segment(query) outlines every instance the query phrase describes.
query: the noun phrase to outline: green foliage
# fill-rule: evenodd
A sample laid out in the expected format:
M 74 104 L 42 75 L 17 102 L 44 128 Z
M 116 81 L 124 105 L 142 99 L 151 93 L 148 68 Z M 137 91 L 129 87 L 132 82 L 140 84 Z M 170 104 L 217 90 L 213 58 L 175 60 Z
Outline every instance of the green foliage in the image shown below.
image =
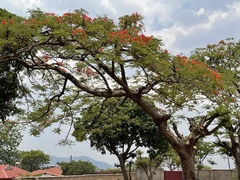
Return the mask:
M 1 71 L 0 74 L 0 106 L 1 110 L 0 115 L 0 119 L 4 122 L 8 116 L 16 114 L 21 112 L 21 110 L 15 100 L 21 97 L 20 86 L 17 76 L 17 73 L 12 64 L 8 63 L 1 63 L 0 66 Z
M 160 134 L 156 125 L 152 123 L 151 119 L 138 105 L 134 104 L 128 99 L 123 99 L 120 102 L 119 99 L 113 98 L 100 102 L 100 101 L 91 103 L 91 105 L 82 112 L 82 118 L 80 118 L 75 122 L 73 136 L 75 136 L 78 141 L 82 141 L 87 139 L 90 140 L 91 147 L 93 147 L 105 154 L 107 151 L 117 156 L 123 173 L 126 173 L 125 167 L 125 163 L 127 159 L 136 157 L 136 150 L 140 147 L 148 147 L 149 149 L 150 156 L 156 158 L 157 155 L 161 155 L 168 150 L 168 144 L 161 134 Z
M 122 172 L 120 168 L 114 168 L 114 169 L 100 170 L 95 173 L 102 174 L 118 174 L 122 173 Z
M 19 161 L 19 153 L 18 149 L 17 149 L 22 140 L 21 130 L 20 127 L 15 124 L 15 122 L 7 121 L 5 123 L 0 125 L 0 163 L 3 164 L 15 165 L 15 162 Z
M 167 153 L 168 148 L 164 150 L 165 151 L 159 149 L 158 151 L 161 151 L 165 153 L 156 154 L 158 153 L 152 152 L 155 150 L 151 149 L 151 151 L 148 151 L 148 157 L 142 157 L 142 152 L 140 151 L 137 152 L 137 159 L 134 164 L 136 168 L 138 168 L 143 169 L 149 180 L 152 180 L 155 173 L 156 169 L 160 167 L 164 160 Z
M 4 122 L 8 116 L 10 116 L 21 112 L 21 110 L 18 106 L 16 99 L 21 97 L 22 95 L 22 91 L 20 83 L 17 76 L 18 76 L 18 72 L 20 71 L 22 66 L 18 62 L 10 60 L 7 62 L 1 62 L 0 67 L 0 106 L 1 110 L 0 115 L 0 119 Z M 6 19 L 10 19 L 10 23 L 16 21 L 20 21 L 21 18 L 5 10 L 1 9 L 0 10 L 0 18 L 1 24 L 4 24 L 5 20 Z M 0 54 L 4 55 L 10 53 L 12 53 L 12 46 L 9 42 L 5 44 L 0 46 Z M 4 36 L 4 34 L 0 34 L 1 38 L 0 43 L 4 38 L 6 42 L 10 41 L 9 37 L 10 35 L 10 31 L 9 29 L 5 27 L 5 28 L 0 30 L 0 31 L 5 30 L 6 32 Z
M 90 162 L 86 161 L 84 161 L 78 160 L 80 161 L 63 162 L 58 162 L 57 164 L 61 166 L 63 176 L 64 175 L 81 175 L 86 174 L 93 173 L 95 172 L 97 168 Z
M 195 157 L 195 161 L 197 169 L 202 169 L 204 166 L 203 161 L 206 160 L 212 165 L 217 164 L 208 156 L 214 155 L 216 151 L 216 145 L 211 142 L 206 142 L 202 140 L 197 143 L 197 153 Z
M 234 158 L 236 164 L 239 164 L 240 168 L 239 153 L 239 136 L 239 103 L 239 70 L 240 48 L 240 42 L 233 39 L 234 38 L 229 38 L 225 40 L 222 40 L 215 44 L 210 44 L 203 48 L 199 48 L 194 51 L 192 55 L 200 59 L 219 71 L 222 75 L 222 89 L 219 95 L 223 98 L 222 105 L 226 107 L 220 106 L 217 110 L 219 111 L 226 111 L 226 108 L 228 109 L 229 113 L 228 115 L 223 117 L 224 118 L 224 122 L 219 130 L 214 133 L 216 139 L 215 143 L 219 148 L 218 152 Z
M 159 154 L 155 155 L 157 156 L 152 157 L 150 153 L 149 156 L 150 157 L 147 157 L 137 156 L 137 159 L 134 164 L 136 168 L 150 169 L 151 168 L 158 168 L 160 166 L 164 159 L 164 156 L 162 156 Z
M 91 146 L 95 148 L 105 154 L 107 149 L 111 154 L 116 154 L 118 148 L 122 149 L 125 145 L 129 147 L 127 149 L 134 145 L 136 147 L 144 146 L 147 147 L 153 147 L 158 145 L 162 147 L 167 146 L 165 139 L 160 135 L 156 126 L 152 122 L 149 116 L 137 105 L 132 103 L 129 99 L 121 101 L 118 99 L 110 99 L 100 102 L 94 103 L 87 108 L 82 112 L 82 118 L 75 122 L 73 136 L 75 136 L 78 141 L 82 141 L 88 139 L 90 140 Z M 128 157 L 134 156 L 134 151 L 129 151 L 133 154 L 129 154 Z
M 204 160 L 207 160 L 208 163 L 212 165 L 213 165 L 217 164 L 208 156 L 214 155 L 215 153 L 216 146 L 211 142 L 204 142 L 203 140 L 199 140 L 201 141 L 198 141 L 197 145 L 196 149 L 197 147 L 197 152 L 195 158 L 195 163 L 197 170 L 197 179 L 199 179 L 200 171 L 201 170 L 205 167 L 203 163 Z
M 238 89 L 239 75 L 238 77 L 239 72 L 239 68 L 240 46 L 240 42 L 236 42 L 233 38 L 227 38 L 229 39 L 219 41 L 218 43 L 214 44 L 210 44 L 203 48 L 198 48 L 192 52 L 192 57 L 195 58 L 200 59 L 211 67 L 221 73 L 222 80 L 221 85 L 222 87 L 219 92 L 219 97 L 223 98 L 222 103 L 222 104 L 235 111 L 235 104 L 237 100 L 236 99 L 239 95 Z
M 23 169 L 31 172 L 40 169 L 43 165 L 48 164 L 49 164 L 50 160 L 50 156 L 46 154 L 42 153 L 44 152 L 40 150 L 32 150 L 30 151 L 22 151 L 20 156 L 21 158 L 21 168 Z
M 14 122 L 7 120 L 8 117 L 13 116 L 22 112 L 21 108 L 19 108 L 19 104 L 18 100 L 27 92 L 24 92 L 22 86 L 19 81 L 18 74 L 22 67 L 21 64 L 9 58 L 7 62 L 1 62 L 0 65 L 0 110 L 1 108 L 0 115 L 0 119 L 2 122 L 0 125 L 0 157 L 1 163 L 6 164 L 15 165 L 15 163 L 18 159 L 19 152 L 17 148 L 22 140 L 21 129 L 20 125 L 17 125 L 15 120 Z M 12 53 L 12 46 L 10 36 L 10 30 L 8 27 L 0 28 L 0 55 L 4 56 L 7 54 Z M 22 18 L 19 17 L 5 10 L 0 9 L 0 19 L 1 25 L 8 23 L 20 22 Z M 9 18 L 9 21 L 4 20 Z M 2 45 L 1 42 L 6 42 Z
M 168 168 L 170 171 L 177 170 L 181 167 L 181 161 L 178 155 L 174 149 L 170 148 L 170 149 L 166 154 L 165 158 L 164 159 L 163 166 Z

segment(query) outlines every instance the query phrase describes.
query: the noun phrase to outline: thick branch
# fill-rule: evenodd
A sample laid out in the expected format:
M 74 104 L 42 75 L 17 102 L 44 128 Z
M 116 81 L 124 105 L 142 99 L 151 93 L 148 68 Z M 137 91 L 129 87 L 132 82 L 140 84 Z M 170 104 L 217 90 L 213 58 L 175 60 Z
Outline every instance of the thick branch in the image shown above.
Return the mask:
M 46 70 L 50 69 L 55 71 L 57 72 L 69 80 L 77 87 L 81 89 L 86 92 L 95 96 L 108 98 L 113 97 L 119 97 L 126 96 L 126 92 L 119 90 L 114 92 L 110 91 L 98 91 L 94 89 L 92 89 L 87 86 L 86 86 L 83 84 L 76 78 L 71 74 L 63 70 L 61 67 L 54 65 L 49 64 L 35 65 L 28 64 L 28 63 L 20 59 L 17 61 L 20 61 L 26 68 L 36 70 Z
M 173 125 L 173 129 L 176 134 L 178 138 L 182 140 L 183 138 L 182 134 L 180 134 L 177 128 L 177 127 L 176 123 L 171 124 Z
M 223 119 L 220 123 L 211 130 L 206 133 L 206 135 L 210 135 L 217 131 L 217 130 L 223 126 L 226 121 L 226 119 Z

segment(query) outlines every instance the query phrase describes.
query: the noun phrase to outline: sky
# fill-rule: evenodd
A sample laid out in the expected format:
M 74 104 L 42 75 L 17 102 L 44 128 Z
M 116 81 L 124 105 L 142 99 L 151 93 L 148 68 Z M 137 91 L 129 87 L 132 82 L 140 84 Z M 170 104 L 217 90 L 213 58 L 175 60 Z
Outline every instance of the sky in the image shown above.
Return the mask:
M 163 40 L 164 46 L 170 53 L 177 54 L 181 53 L 187 55 L 196 48 L 206 46 L 207 44 L 216 43 L 223 39 L 229 38 L 234 38 L 238 42 L 240 34 L 240 27 L 238 21 L 240 18 L 240 2 L 232 0 L 151 0 L 123 0 L 119 1 L 113 0 L 32 0 L 0 0 L 0 7 L 18 15 L 28 17 L 27 9 L 34 9 L 38 7 L 42 10 L 48 12 L 53 12 L 60 15 L 66 12 L 82 8 L 88 11 L 90 17 L 94 17 L 98 15 L 106 15 L 111 19 L 117 21 L 120 16 L 137 12 L 141 14 L 144 18 L 144 22 L 146 31 L 145 34 L 157 36 Z M 78 143 L 74 146 L 70 148 L 58 146 L 58 140 L 64 138 L 64 135 L 59 136 L 52 133 L 49 128 L 38 138 L 31 137 L 26 133 L 23 141 L 20 147 L 24 150 L 39 149 L 43 150 L 47 154 L 59 156 L 81 156 L 83 155 L 112 164 L 118 162 L 114 156 L 106 155 L 104 156 L 89 147 L 89 142 Z M 227 161 L 223 160 L 219 157 L 219 163 L 215 168 L 227 168 Z

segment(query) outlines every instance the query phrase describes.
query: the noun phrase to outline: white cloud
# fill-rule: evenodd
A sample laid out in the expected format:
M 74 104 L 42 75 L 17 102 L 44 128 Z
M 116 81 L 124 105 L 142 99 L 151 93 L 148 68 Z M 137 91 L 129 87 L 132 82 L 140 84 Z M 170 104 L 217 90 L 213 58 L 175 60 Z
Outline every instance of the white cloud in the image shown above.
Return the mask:
M 19 0 L 17 1 L 13 0 L 9 0 L 9 2 L 13 4 L 13 5 L 23 9 L 31 9 L 36 8 L 41 6 L 41 1 L 39 0 Z
M 200 8 L 196 13 L 197 16 L 202 16 L 200 15 L 204 14 L 205 11 L 204 8 Z
M 233 11 L 240 13 L 240 2 L 233 2 L 231 5 L 227 5 L 228 8 Z
M 102 0 L 100 4 L 111 11 L 113 14 L 117 14 L 117 11 L 114 7 L 112 3 L 108 0 Z
M 161 29 L 158 31 L 154 31 L 155 34 L 162 37 L 167 49 L 176 54 L 180 53 L 189 54 L 189 52 L 195 48 L 204 46 L 210 43 L 215 43 L 221 40 L 226 38 L 231 37 L 239 38 L 240 32 L 240 28 L 235 20 L 240 18 L 240 3 L 235 2 L 227 6 L 229 10 L 225 11 L 222 10 L 206 11 L 203 9 L 199 9 L 196 14 L 198 14 L 199 19 L 197 19 L 190 24 L 186 24 L 181 21 L 176 21 L 172 27 Z M 195 14 L 192 10 L 192 17 Z M 233 34 L 233 29 L 235 30 Z M 188 16 L 191 16 L 189 13 Z M 184 18 L 188 19 L 187 17 Z

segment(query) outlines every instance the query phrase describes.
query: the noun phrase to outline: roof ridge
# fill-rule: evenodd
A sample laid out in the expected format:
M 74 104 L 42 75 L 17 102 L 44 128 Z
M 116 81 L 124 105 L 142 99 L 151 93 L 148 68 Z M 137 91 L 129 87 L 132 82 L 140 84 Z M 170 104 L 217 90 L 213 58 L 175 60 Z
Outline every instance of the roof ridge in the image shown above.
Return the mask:
M 2 171 L 3 176 L 6 178 L 8 178 L 8 176 L 6 172 L 5 173 L 5 168 L 3 168 Z

